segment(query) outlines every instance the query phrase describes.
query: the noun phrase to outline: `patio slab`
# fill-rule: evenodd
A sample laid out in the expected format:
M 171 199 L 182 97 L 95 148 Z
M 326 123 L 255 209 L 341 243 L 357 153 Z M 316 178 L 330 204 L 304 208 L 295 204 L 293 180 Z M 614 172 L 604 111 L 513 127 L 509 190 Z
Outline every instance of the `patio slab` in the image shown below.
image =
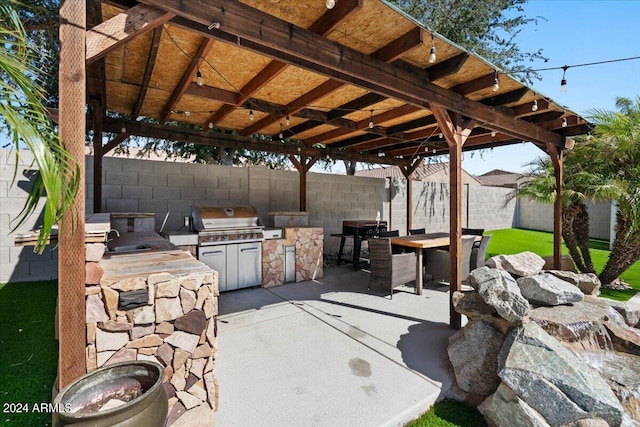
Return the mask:
M 216 373 L 220 386 L 219 408 L 214 419 L 216 427 L 247 425 L 274 426 L 296 425 L 331 426 L 399 426 L 418 416 L 443 395 L 450 386 L 450 378 L 445 366 L 447 338 L 455 332 L 448 327 L 448 292 L 426 288 L 422 296 L 415 295 L 411 287 L 399 288 L 390 300 L 387 291 L 377 289 L 367 292 L 368 274 L 344 265 L 325 269 L 325 278 L 316 281 L 295 283 L 269 289 L 256 288 L 222 293 L 219 300 L 218 339 L 219 349 L 216 360 Z

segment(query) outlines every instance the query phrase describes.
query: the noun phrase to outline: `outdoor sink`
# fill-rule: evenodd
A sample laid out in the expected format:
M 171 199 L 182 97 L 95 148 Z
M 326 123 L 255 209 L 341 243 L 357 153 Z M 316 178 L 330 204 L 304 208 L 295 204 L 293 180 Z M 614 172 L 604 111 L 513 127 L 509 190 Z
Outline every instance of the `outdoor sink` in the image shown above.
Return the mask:
M 125 245 L 110 247 L 108 248 L 108 252 L 120 252 L 118 253 L 127 252 L 134 252 L 150 250 L 151 246 L 144 244 L 140 244 L 142 245 Z

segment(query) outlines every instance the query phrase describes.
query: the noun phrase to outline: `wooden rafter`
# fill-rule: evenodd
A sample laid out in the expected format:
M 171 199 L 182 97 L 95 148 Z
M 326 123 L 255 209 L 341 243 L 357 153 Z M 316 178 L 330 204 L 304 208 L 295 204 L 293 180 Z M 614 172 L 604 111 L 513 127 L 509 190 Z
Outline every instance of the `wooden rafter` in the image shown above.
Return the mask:
M 194 4 L 173 0 L 144 0 L 144 2 L 177 14 L 183 18 L 183 22 L 193 32 L 222 40 L 228 43 L 235 43 L 239 35 L 243 40 L 243 47 L 253 51 L 321 73 L 326 76 L 422 107 L 431 101 L 443 105 L 450 110 L 485 123 L 492 123 L 497 130 L 543 145 L 549 142 L 564 148 L 565 137 L 520 120 L 506 113 L 470 100 L 450 90 L 444 89 L 422 79 L 422 69 L 410 74 L 405 68 L 389 64 L 334 42 L 241 3 L 224 0 L 213 0 L 205 4 Z M 205 30 L 213 22 L 221 23 L 220 30 Z
M 147 93 L 156 61 L 156 59 L 162 33 L 162 26 L 155 28 L 148 56 L 138 96 L 131 112 L 131 117 L 135 117 L 139 116 Z
M 493 86 L 494 82 L 495 74 L 491 73 L 486 75 L 482 76 L 468 82 L 462 83 L 455 86 L 450 90 L 461 95 L 466 95 L 486 89 Z
M 505 93 L 487 98 L 481 100 L 480 102 L 485 105 L 496 107 L 517 102 L 523 98 L 529 91 L 529 88 L 524 87 Z
M 87 65 L 104 56 L 111 51 L 137 36 L 160 26 L 175 16 L 175 14 L 142 4 L 139 4 L 88 30 L 86 34 L 86 52 L 85 56 Z
M 422 44 L 421 31 L 417 28 L 412 30 L 379 49 L 370 56 L 386 63 L 394 61 L 402 55 L 414 49 Z M 317 88 L 311 91 L 317 93 L 317 98 L 311 98 L 308 93 L 290 103 L 286 108 L 287 114 L 292 114 L 298 111 L 309 103 L 325 96 L 339 88 L 344 86 L 344 82 L 337 85 L 321 85 L 331 89 L 331 91 L 318 91 Z M 261 129 L 279 120 L 283 116 L 268 116 L 240 132 L 244 135 L 252 134 L 257 132 Z M 426 72 L 423 78 L 427 78 Z M 304 99 L 305 103 L 300 102 Z
M 214 40 L 206 38 L 201 42 L 193 59 L 189 64 L 177 86 L 175 87 L 160 116 L 159 121 L 164 123 L 168 119 L 184 94 L 186 90 L 192 82 L 196 74 L 199 67 L 213 45 Z
M 449 76 L 459 71 L 470 56 L 466 53 L 460 53 L 460 54 L 436 64 L 426 69 L 428 74 L 429 78 L 432 82 Z

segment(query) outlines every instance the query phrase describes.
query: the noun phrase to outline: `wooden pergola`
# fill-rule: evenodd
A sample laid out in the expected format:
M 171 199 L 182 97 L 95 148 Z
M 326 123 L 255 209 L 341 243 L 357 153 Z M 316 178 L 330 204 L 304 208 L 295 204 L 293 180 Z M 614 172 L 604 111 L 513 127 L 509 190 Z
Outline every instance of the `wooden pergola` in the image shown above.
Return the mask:
M 325 0 L 210 0 L 206 1 L 154 0 L 95 0 L 87 2 L 64 1 L 61 8 L 60 135 L 83 166 L 85 124 L 94 131 L 94 212 L 101 212 L 102 156 L 133 135 L 209 145 L 227 149 L 245 149 L 286 154 L 300 174 L 300 210 L 306 210 L 306 174 L 319 158 L 399 165 L 408 181 L 426 156 L 450 154 L 450 179 L 451 291 L 460 290 L 462 205 L 461 152 L 530 141 L 551 156 L 554 165 L 558 192 L 554 212 L 554 262 L 560 266 L 562 153 L 573 146 L 570 136 L 587 133 L 588 122 L 483 60 L 432 32 L 383 0 L 337 0 L 334 8 L 328 10 Z M 71 223 L 83 224 L 84 193 L 80 195 L 75 211 L 60 226 L 60 382 L 62 386 L 80 374 L 85 345 L 73 337 L 84 337 L 84 321 L 78 322 L 78 312 L 84 313 L 84 262 L 77 256 L 83 240 L 71 234 Z M 459 329 L 460 315 L 450 308 L 450 325 Z M 411 184 L 407 196 L 407 227 L 411 227 Z M 115 136 L 106 144 L 101 141 L 105 132 Z

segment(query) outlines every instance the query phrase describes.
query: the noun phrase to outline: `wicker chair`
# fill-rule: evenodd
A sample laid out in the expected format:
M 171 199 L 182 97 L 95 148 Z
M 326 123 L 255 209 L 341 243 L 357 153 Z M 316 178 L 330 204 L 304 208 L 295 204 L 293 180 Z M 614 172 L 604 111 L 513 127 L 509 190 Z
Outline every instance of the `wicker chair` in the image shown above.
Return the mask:
M 393 288 L 415 280 L 416 278 L 416 258 L 415 253 L 392 254 L 391 244 L 389 238 L 379 238 L 377 239 L 369 239 L 370 263 L 370 268 L 371 272 L 369 282 L 369 289 L 374 285 L 381 285 L 389 288 L 391 292 L 391 300 L 393 296 Z
M 409 232 L 410 235 L 415 235 L 424 234 L 426 233 L 426 229 L 424 228 L 419 228 L 417 229 L 410 229 Z
M 471 253 L 470 270 L 473 270 L 481 267 L 485 265 L 486 258 L 486 254 L 489 241 L 492 237 L 491 235 L 483 236 L 478 247 L 474 246 Z
M 450 257 L 449 252 L 441 249 L 428 249 L 424 251 L 423 262 L 425 274 L 433 277 L 434 281 L 437 280 L 441 282 L 449 282 L 449 259 Z M 470 236 L 462 236 L 462 250 L 461 254 L 462 260 L 462 276 L 463 282 L 467 278 L 470 272 L 470 265 L 472 248 L 476 237 Z

